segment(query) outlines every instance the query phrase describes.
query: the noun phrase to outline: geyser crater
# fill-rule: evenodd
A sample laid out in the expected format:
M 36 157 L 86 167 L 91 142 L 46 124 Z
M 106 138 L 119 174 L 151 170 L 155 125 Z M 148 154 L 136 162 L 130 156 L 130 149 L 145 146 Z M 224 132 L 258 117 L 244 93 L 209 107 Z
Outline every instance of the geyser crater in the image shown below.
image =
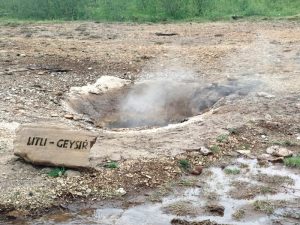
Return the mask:
M 79 114 L 85 115 L 91 119 L 96 127 L 112 129 L 115 128 L 144 128 L 161 127 L 186 121 L 191 117 L 199 115 L 207 111 L 223 98 L 232 94 L 243 95 L 247 94 L 255 85 L 254 83 L 246 84 L 237 80 L 229 81 L 224 84 L 204 84 L 200 81 L 194 80 L 173 80 L 167 79 L 138 81 L 133 83 L 131 81 L 109 76 L 102 76 L 95 84 L 82 87 L 71 88 L 70 92 L 67 96 L 65 102 L 69 110 Z

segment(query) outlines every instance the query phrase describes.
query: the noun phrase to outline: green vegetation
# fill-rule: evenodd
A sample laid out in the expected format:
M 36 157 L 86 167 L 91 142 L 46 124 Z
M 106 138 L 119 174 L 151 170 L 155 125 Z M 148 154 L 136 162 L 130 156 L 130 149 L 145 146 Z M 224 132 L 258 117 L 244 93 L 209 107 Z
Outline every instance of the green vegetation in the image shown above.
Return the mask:
M 241 209 L 237 210 L 234 214 L 233 212 L 232 216 L 234 219 L 239 221 L 240 220 L 245 217 L 245 210 L 244 209 Z
M 273 202 L 267 201 L 258 200 L 253 203 L 254 208 L 256 211 L 260 211 L 268 214 L 272 214 L 274 212 L 275 208 L 275 206 L 271 203 Z
M 216 154 L 220 151 L 220 147 L 218 145 L 214 145 L 210 147 L 210 150 L 215 154 Z
M 193 178 L 191 179 L 181 179 L 178 183 L 178 185 L 188 187 L 192 187 L 196 186 L 196 185 L 198 181 L 197 179 Z
M 231 18 L 232 15 L 245 17 L 252 16 L 262 16 L 273 17 L 290 16 L 299 14 L 300 10 L 300 0 L 0 0 L 0 17 L 4 18 L 34 20 L 88 20 L 111 21 L 132 21 L 141 22 L 148 21 L 153 22 L 175 20 L 214 20 Z
M 181 200 L 170 204 L 170 205 L 164 207 L 163 210 L 165 212 L 168 214 L 170 214 L 178 216 L 188 216 L 186 215 L 192 216 L 196 216 L 197 214 L 197 209 L 192 205 L 190 201 L 185 201 Z
M 66 172 L 65 168 L 61 167 L 63 168 L 60 168 L 56 167 L 58 168 L 53 168 L 48 174 L 48 176 L 53 177 L 59 177 L 63 175 L 64 175 L 65 171 Z
M 300 156 L 294 156 L 296 157 L 291 157 L 284 159 L 284 164 L 287 166 L 291 167 L 295 167 L 300 168 Z
M 224 171 L 226 174 L 231 175 L 236 175 L 240 173 L 240 170 L 237 168 L 225 168 Z
M 228 128 L 229 133 L 235 135 L 237 135 L 239 133 L 237 129 L 235 128 Z
M 118 168 L 118 166 L 117 162 L 109 162 L 104 165 L 105 168 L 114 169 Z
M 219 142 L 226 142 L 228 139 L 228 135 L 226 134 L 221 134 L 223 135 L 219 135 L 216 140 Z
M 180 161 L 179 159 L 179 165 L 182 169 L 186 171 L 191 168 L 190 162 L 189 161 L 185 159 L 181 159 Z

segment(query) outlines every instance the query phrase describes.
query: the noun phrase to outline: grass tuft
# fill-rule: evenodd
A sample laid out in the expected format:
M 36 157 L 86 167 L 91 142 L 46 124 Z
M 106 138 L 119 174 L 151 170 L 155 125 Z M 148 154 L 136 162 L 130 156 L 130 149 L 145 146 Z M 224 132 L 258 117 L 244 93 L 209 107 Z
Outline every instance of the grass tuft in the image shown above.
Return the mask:
M 66 172 L 65 168 L 61 167 L 56 167 L 58 168 L 53 168 L 48 174 L 48 176 L 53 177 L 59 177 L 63 175 L 64 175 L 65 171 Z
M 221 149 L 220 148 L 218 145 L 214 145 L 210 147 L 210 150 L 215 154 L 219 153 Z
M 180 168 L 181 168 L 186 171 L 190 169 L 191 167 L 191 165 L 189 161 L 185 159 L 181 159 L 180 161 L 179 159 L 179 164 Z
M 289 167 L 293 167 L 300 168 L 300 156 L 295 156 L 293 157 L 285 158 L 284 161 L 284 165 L 288 166 Z
M 235 175 L 240 174 L 240 170 L 237 168 L 225 168 L 224 171 L 226 174 L 231 175 Z
M 275 209 L 275 206 L 269 201 L 258 200 L 253 203 L 253 205 L 255 210 L 258 211 L 263 212 L 269 215 L 273 213 Z
M 105 164 L 104 167 L 107 168 L 111 169 L 115 169 L 119 167 L 117 163 L 118 162 L 109 162 Z
M 216 140 L 219 142 L 226 142 L 228 139 L 228 135 L 226 134 L 221 134 L 223 135 L 219 135 Z

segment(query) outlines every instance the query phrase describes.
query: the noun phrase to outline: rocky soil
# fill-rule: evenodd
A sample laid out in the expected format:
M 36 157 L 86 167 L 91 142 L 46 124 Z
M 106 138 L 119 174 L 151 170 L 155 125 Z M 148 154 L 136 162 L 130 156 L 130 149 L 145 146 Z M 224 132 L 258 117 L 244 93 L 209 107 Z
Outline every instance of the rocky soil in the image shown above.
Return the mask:
M 182 162 L 188 161 L 192 167 L 191 172 L 198 167 L 218 166 L 223 168 L 238 156 L 253 158 L 259 158 L 262 164 L 271 161 L 281 162 L 287 151 L 295 155 L 300 153 L 300 26 L 298 22 L 284 21 L 266 22 L 238 22 L 159 24 L 106 24 L 89 22 L 79 23 L 39 24 L 2 24 L 0 31 L 0 184 L 1 191 L 0 202 L 0 213 L 10 219 L 37 215 L 55 207 L 64 209 L 68 203 L 77 200 L 82 201 L 116 197 L 161 186 L 189 172 L 182 169 Z M 230 81 L 236 80 L 251 87 L 251 90 L 237 92 L 222 98 L 202 115 L 180 124 L 163 128 L 141 129 L 115 129 L 97 128 L 90 118 L 69 111 L 63 103 L 71 87 L 79 87 L 94 83 L 103 75 L 114 76 L 134 81 L 138 80 L 167 78 L 177 80 L 196 80 L 204 84 L 213 85 L 225 84 Z M 13 141 L 16 129 L 20 124 L 44 121 L 64 124 L 76 129 L 90 130 L 98 132 L 102 141 L 100 144 L 103 149 L 114 150 L 117 154 L 107 160 L 118 160 L 116 169 L 106 168 L 113 166 L 100 163 L 95 170 L 79 171 L 68 171 L 66 175 L 55 178 L 48 176 L 52 168 L 37 167 L 24 162 L 13 155 Z M 281 156 L 265 150 L 274 145 L 286 148 Z M 244 193 L 250 198 L 262 190 L 257 187 L 252 187 L 254 193 Z M 156 35 L 159 33 L 176 33 L 172 36 Z M 188 224 L 183 221 L 178 220 L 173 224 Z M 138 151 L 142 152 L 144 157 L 139 157 Z M 243 198 L 243 192 L 235 198 Z M 235 183 L 237 189 L 241 184 Z M 203 150 L 203 146 L 211 151 Z M 121 158 L 117 156 L 124 152 Z

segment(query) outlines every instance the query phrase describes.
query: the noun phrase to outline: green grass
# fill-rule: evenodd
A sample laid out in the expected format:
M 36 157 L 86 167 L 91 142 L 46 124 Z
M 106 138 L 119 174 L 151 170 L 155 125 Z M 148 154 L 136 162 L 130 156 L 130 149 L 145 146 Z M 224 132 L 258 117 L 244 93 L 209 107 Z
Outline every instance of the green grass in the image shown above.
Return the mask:
M 294 156 L 296 157 L 292 157 L 286 158 L 284 160 L 284 164 L 289 167 L 293 167 L 300 168 L 300 156 Z
M 231 175 L 235 175 L 240 174 L 240 170 L 236 168 L 225 168 L 224 171 L 226 174 Z
M 197 179 L 181 179 L 178 183 L 178 185 L 188 187 L 192 187 L 196 186 L 196 185 L 198 181 Z
M 119 167 L 117 163 L 118 162 L 109 162 L 105 164 L 104 167 L 107 168 L 111 169 L 115 169 Z
M 59 177 L 63 175 L 64 175 L 64 174 L 66 171 L 66 169 L 62 167 L 56 167 L 58 168 L 53 168 L 48 174 L 48 176 L 53 177 Z
M 25 20 L 29 19 L 38 20 L 86 20 L 109 21 L 161 22 L 163 21 L 186 20 L 195 20 L 199 21 L 206 20 L 211 20 L 230 19 L 232 15 L 236 15 L 244 17 L 280 17 L 297 15 L 300 11 L 300 0 L 0 0 L 0 18 L 12 18 Z
M 218 145 L 214 145 L 210 147 L 210 149 L 214 154 L 218 154 L 216 153 L 220 152 L 221 149 L 220 148 Z
M 220 135 L 215 139 L 219 142 L 224 142 L 228 140 L 228 135 L 226 134 L 221 134 L 223 135 Z
M 255 210 L 258 211 L 263 212 L 270 215 L 271 214 L 274 212 L 275 208 L 275 206 L 271 203 L 273 202 L 268 201 L 258 200 L 253 203 L 253 205 Z
M 186 171 L 190 169 L 191 167 L 190 162 L 189 161 L 185 159 L 181 159 L 180 161 L 179 159 L 179 164 L 180 168 Z

